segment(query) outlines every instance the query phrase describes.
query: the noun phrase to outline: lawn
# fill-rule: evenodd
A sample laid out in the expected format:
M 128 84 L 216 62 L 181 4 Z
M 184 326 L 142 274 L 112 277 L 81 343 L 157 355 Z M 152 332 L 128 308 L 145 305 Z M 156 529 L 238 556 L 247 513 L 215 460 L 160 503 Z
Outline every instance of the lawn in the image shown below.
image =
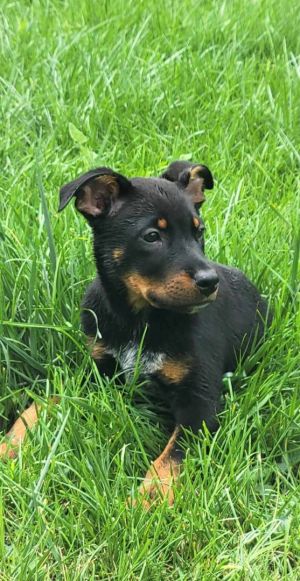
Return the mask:
M 165 580 L 273 580 L 300 579 L 300 359 L 299 304 L 297 296 L 300 237 L 299 155 L 300 137 L 300 14 L 297 0 L 158 1 L 84 0 L 3 0 L 1 7 L 1 80 L 0 331 L 0 410 L 3 433 L 31 399 L 44 403 L 39 426 L 29 436 L 17 459 L 0 464 L 0 580 Z M 155 176 L 172 160 L 182 157 L 207 164 L 215 175 L 215 190 L 208 192 L 203 214 L 206 224 L 207 254 L 215 260 L 241 268 L 271 301 L 276 315 L 269 339 L 254 358 L 224 383 L 224 410 L 219 431 L 213 438 L 206 433 L 196 438 L 186 433 L 187 457 L 173 508 L 158 503 L 147 514 L 141 504 L 131 508 L 125 501 L 136 490 L 150 462 L 163 448 L 168 438 L 158 415 L 143 403 L 135 407 L 133 397 L 143 389 L 138 379 L 121 389 L 95 373 L 80 327 L 80 300 L 94 273 L 90 233 L 84 219 L 70 206 L 61 214 L 57 213 L 59 186 L 94 166 L 107 165 L 127 175 Z M 48 393 L 62 395 L 60 406 L 46 405 Z

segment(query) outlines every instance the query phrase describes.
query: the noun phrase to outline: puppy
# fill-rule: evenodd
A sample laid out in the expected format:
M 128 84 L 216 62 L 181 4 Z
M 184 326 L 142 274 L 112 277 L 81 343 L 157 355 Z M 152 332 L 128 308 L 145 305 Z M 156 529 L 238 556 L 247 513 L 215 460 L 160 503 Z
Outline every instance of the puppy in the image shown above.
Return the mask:
M 213 189 L 213 176 L 205 165 L 176 161 L 158 178 L 128 178 L 108 168 L 102 167 L 90 171 L 64 186 L 60 193 L 60 212 L 74 196 L 75 206 L 92 227 L 97 276 L 87 290 L 83 301 L 82 324 L 94 359 L 100 371 L 111 376 L 119 366 L 128 377 L 134 368 L 142 338 L 143 348 L 139 361 L 141 374 L 158 385 L 174 419 L 174 431 L 165 449 L 152 465 L 141 487 L 151 501 L 158 493 L 167 497 L 171 505 L 174 497 L 171 484 L 178 477 L 183 455 L 181 444 L 182 426 L 196 432 L 205 424 L 211 432 L 217 428 L 217 415 L 220 410 L 223 374 L 235 370 L 240 355 L 246 356 L 256 342 L 261 341 L 268 316 L 267 304 L 257 290 L 239 270 L 214 263 L 204 256 L 204 224 L 197 213 L 205 199 L 205 189 Z
M 212 262 L 204 256 L 204 225 L 198 212 L 205 199 L 204 190 L 213 188 L 213 178 L 209 169 L 202 164 L 177 161 L 171 164 L 159 178 L 128 178 L 107 167 L 97 168 L 86 173 L 61 188 L 59 210 L 63 210 L 74 196 L 76 208 L 86 219 L 92 229 L 97 276 L 87 289 L 83 300 L 82 323 L 92 355 L 101 373 L 112 376 L 118 368 L 122 368 L 126 377 L 130 377 L 138 357 L 141 375 L 157 385 L 161 396 L 167 403 L 174 422 L 174 430 L 167 445 L 161 454 L 152 464 L 141 487 L 147 507 L 157 496 L 166 497 L 171 505 L 174 499 L 173 483 L 178 478 L 183 457 L 182 428 L 188 428 L 196 433 L 204 424 L 213 432 L 218 426 L 217 415 L 221 407 L 222 378 L 225 372 L 234 371 L 240 356 L 245 357 L 264 336 L 264 328 L 270 321 L 267 304 L 253 285 L 239 270 Z M 0 457 L 13 456 L 17 447 L 24 438 L 27 427 L 32 427 L 38 421 L 38 409 L 33 403 L 15 423 L 9 433 L 11 442 L 0 445 Z M 142 339 L 144 348 L 139 354 Z

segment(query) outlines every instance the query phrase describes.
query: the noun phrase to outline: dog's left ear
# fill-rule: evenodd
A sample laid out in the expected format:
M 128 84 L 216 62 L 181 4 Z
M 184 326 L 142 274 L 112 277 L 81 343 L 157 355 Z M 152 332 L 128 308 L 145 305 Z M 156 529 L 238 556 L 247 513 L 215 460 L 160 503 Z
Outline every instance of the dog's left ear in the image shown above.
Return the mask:
M 204 189 L 213 189 L 214 185 L 214 182 L 212 174 L 207 166 L 200 164 L 183 161 L 176 161 L 171 163 L 165 171 L 160 177 L 176 183 L 188 193 L 191 197 L 193 202 L 197 209 L 201 207 L 201 206 L 205 200 Z
M 72 198 L 76 196 L 76 209 L 84 215 L 89 220 L 93 220 L 101 216 L 108 214 L 115 205 L 121 194 L 130 191 L 132 187 L 131 182 L 125 177 L 109 168 L 102 167 L 91 170 L 63 186 L 60 191 L 60 201 L 58 211 L 62 211 Z

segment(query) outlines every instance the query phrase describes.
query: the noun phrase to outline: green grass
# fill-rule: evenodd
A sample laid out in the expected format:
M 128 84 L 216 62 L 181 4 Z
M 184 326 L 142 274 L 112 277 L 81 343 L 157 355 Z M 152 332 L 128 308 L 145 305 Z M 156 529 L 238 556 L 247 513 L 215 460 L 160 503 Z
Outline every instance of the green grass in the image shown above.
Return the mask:
M 61 393 L 62 403 L 54 408 L 45 406 L 39 426 L 29 436 L 17 459 L 0 465 L 0 579 L 127 580 L 232 580 L 300 579 L 300 483 L 299 304 L 296 299 L 299 276 L 299 219 L 300 67 L 299 6 L 296 0 L 228 1 L 115 1 L 5 0 L 1 3 L 1 64 L 0 347 L 0 411 L 5 431 L 10 421 L 31 399 L 46 400 L 48 394 Z M 187 458 L 173 509 L 163 504 L 146 513 L 140 505 L 133 509 L 126 505 L 127 496 L 134 493 L 150 462 L 161 451 L 167 437 L 154 412 L 133 405 L 134 394 L 141 389 L 139 383 L 120 389 L 99 377 L 91 379 L 92 363 L 87 355 L 79 321 L 79 305 L 85 286 L 94 274 L 89 231 L 83 219 L 70 206 L 62 215 L 57 215 L 58 191 L 61 184 L 97 164 L 110 166 L 127 175 L 153 175 L 181 155 L 208 164 L 216 177 L 216 189 L 208 194 L 203 213 L 207 227 L 207 254 L 219 261 L 242 268 L 274 305 L 275 319 L 270 338 L 257 355 L 257 369 L 249 376 L 242 374 L 237 391 L 227 382 L 221 428 L 215 437 L 186 438 Z

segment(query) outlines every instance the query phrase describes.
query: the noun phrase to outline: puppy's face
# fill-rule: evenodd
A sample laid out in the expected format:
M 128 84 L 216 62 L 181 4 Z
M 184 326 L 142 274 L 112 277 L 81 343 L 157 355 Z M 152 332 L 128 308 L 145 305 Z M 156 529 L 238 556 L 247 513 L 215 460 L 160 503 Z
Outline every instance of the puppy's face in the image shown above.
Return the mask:
M 120 300 L 125 301 L 129 308 L 136 312 L 151 308 L 173 310 L 181 312 L 193 312 L 217 298 L 218 276 L 205 258 L 203 252 L 203 222 L 199 219 L 196 209 L 204 198 L 204 179 L 200 174 L 203 166 L 199 166 L 189 179 L 171 181 L 165 178 L 147 179 L 137 178 L 129 180 L 106 168 L 96 169 L 61 189 L 61 210 L 72 196 L 76 194 L 76 207 L 86 217 L 93 229 L 95 258 L 99 274 L 107 293 L 119 294 Z

